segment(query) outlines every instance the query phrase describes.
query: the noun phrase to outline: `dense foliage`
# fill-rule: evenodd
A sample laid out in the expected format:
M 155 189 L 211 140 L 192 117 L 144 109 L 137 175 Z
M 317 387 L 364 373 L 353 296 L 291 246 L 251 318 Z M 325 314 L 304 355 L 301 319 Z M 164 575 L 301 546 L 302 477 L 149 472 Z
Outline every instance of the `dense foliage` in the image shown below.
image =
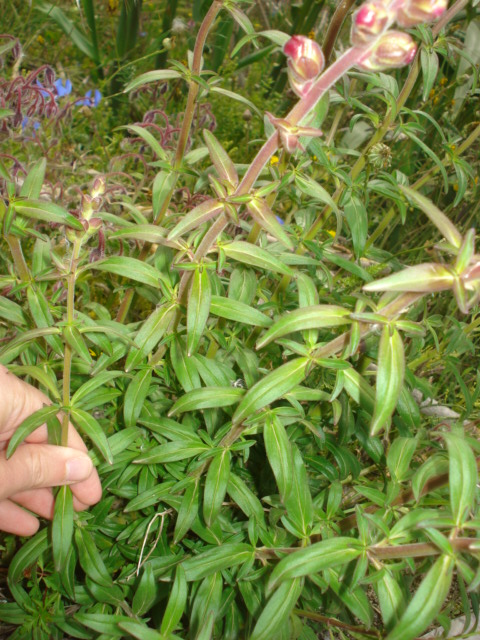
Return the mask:
M 87 512 L 75 513 L 67 486 L 57 492 L 54 518 L 29 540 L 3 534 L 0 621 L 10 638 L 313 639 L 330 630 L 331 637 L 414 639 L 435 623 L 447 629 L 456 615 L 478 616 L 480 574 L 478 317 L 480 293 L 480 255 L 475 253 L 475 226 L 479 216 L 479 97 L 480 21 L 474 5 L 458 0 L 435 22 L 412 18 L 409 2 L 369 3 L 386 10 L 379 34 L 366 34 L 362 14 L 356 13 L 349 47 L 352 3 L 212 1 L 143 3 L 139 0 L 23 3 L 6 0 L 0 46 L 0 215 L 4 229 L 0 247 L 0 363 L 44 391 L 53 402 L 24 421 L 9 444 L 7 456 L 35 429 L 46 422 L 53 442 L 60 442 L 69 418 L 84 436 L 102 480 L 103 500 Z M 319 41 L 324 51 L 307 42 L 311 65 L 295 59 L 292 34 Z M 390 64 L 390 50 L 374 44 L 393 33 L 409 65 Z

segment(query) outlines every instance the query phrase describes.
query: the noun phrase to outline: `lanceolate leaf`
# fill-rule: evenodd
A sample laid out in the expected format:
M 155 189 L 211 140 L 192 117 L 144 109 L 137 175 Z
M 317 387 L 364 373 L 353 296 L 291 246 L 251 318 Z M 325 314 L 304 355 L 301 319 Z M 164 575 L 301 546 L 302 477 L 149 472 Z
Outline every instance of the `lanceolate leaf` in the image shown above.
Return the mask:
M 212 295 L 210 310 L 211 314 L 224 318 L 255 326 L 268 327 L 272 324 L 272 320 L 260 311 L 242 302 L 230 298 L 226 298 L 216 295 Z
M 292 486 L 294 470 L 293 458 L 291 446 L 284 426 L 278 417 L 274 415 L 267 415 L 264 427 L 264 440 L 268 461 L 275 477 L 281 499 L 285 503 Z
M 419 193 L 415 190 L 403 185 L 398 185 L 402 192 L 407 196 L 428 216 L 431 221 L 439 230 L 447 241 L 452 245 L 458 249 L 461 247 L 463 239 L 461 234 L 454 225 L 443 212 L 438 209 L 429 199 Z
M 431 293 L 446 290 L 452 288 L 455 278 L 452 272 L 442 265 L 431 263 L 426 263 L 413 266 L 376 281 L 364 285 L 363 289 L 367 291 L 411 292 L 420 292 Z
M 149 83 L 162 81 L 181 78 L 180 72 L 173 70 L 167 70 L 163 69 L 161 70 L 157 70 L 144 73 L 137 77 L 126 86 L 124 90 L 125 93 L 129 92 L 139 87 Z
M 208 319 L 210 311 L 211 293 L 211 288 L 208 270 L 201 266 L 194 271 L 187 309 L 187 355 L 191 356 L 197 349 Z
M 236 241 L 222 246 L 223 251 L 225 252 L 226 256 L 243 263 L 263 269 L 280 273 L 284 275 L 293 276 L 293 271 L 281 261 L 266 250 L 247 242 L 241 241 Z
M 449 472 L 450 502 L 452 511 L 456 526 L 461 527 L 469 516 L 469 512 L 473 505 L 476 491 L 478 474 L 475 456 L 467 441 L 459 435 L 451 432 L 442 434 L 446 441 L 449 455 Z
M 124 399 L 124 414 L 125 426 L 130 427 L 135 425 L 143 407 L 144 402 L 149 392 L 152 375 L 152 369 L 145 369 L 137 372 L 129 384 Z
M 165 333 L 173 316 L 176 306 L 172 305 L 163 305 L 154 311 L 144 323 L 138 332 L 135 338 L 135 343 L 139 348 L 132 348 L 129 353 L 125 365 L 125 371 L 127 372 L 135 368 L 154 349 Z
M 294 578 L 294 579 L 283 582 L 269 600 L 264 608 L 250 637 L 250 640 L 271 640 L 276 637 L 278 631 L 285 623 L 300 596 L 303 586 L 303 578 Z
M 214 522 L 220 511 L 226 493 L 230 472 L 231 454 L 228 449 L 224 449 L 213 458 L 209 466 L 205 482 L 203 506 L 203 513 L 206 524 L 209 526 Z
M 188 589 L 185 575 L 185 571 L 182 565 L 179 565 L 176 570 L 175 578 L 168 602 L 163 616 L 160 631 L 167 636 L 172 633 L 179 622 L 184 612 L 187 600 Z
M 52 547 L 56 571 L 63 572 L 67 556 L 70 550 L 72 541 L 74 524 L 73 519 L 74 515 L 73 502 L 73 496 L 69 486 L 63 486 L 59 488 L 55 501 L 54 514 L 52 525 Z
M 206 128 L 203 132 L 204 138 L 208 148 L 210 156 L 221 181 L 225 181 L 235 186 L 238 184 L 238 176 L 234 165 L 227 153 L 214 135 Z
M 41 408 L 26 418 L 15 431 L 10 439 L 5 457 L 9 458 L 15 451 L 18 445 L 22 442 L 34 431 L 43 424 L 45 423 L 48 418 L 57 414 L 60 410 L 59 405 L 49 405 Z
M 168 240 L 174 240 L 190 230 L 198 227 L 205 222 L 211 219 L 224 210 L 224 205 L 219 200 L 211 199 L 203 202 L 192 210 L 186 215 L 181 218 L 181 219 L 168 236 Z
M 187 411 L 228 406 L 235 404 L 240 400 L 245 393 L 243 389 L 228 387 L 204 387 L 200 389 L 195 389 L 181 396 L 170 410 L 168 415 L 170 416 Z
M 309 362 L 308 358 L 302 357 L 293 360 L 279 367 L 257 383 L 250 389 L 242 400 L 231 421 L 235 424 L 242 422 L 260 409 L 273 402 L 287 393 L 302 382 L 305 376 L 306 368 Z
M 63 224 L 77 230 L 83 231 L 83 226 L 81 222 L 60 206 L 54 203 L 40 200 L 19 200 L 12 203 L 16 212 L 27 217 L 48 222 Z
M 264 199 L 255 196 L 251 201 L 247 203 L 246 207 L 249 212 L 256 223 L 260 225 L 266 232 L 272 235 L 289 249 L 293 250 L 294 246 L 292 241 L 269 207 Z
M 108 588 L 112 586 L 112 580 L 98 549 L 97 548 L 91 535 L 85 528 L 77 527 L 75 531 L 75 541 L 81 567 L 90 578 L 101 586 Z
M 161 272 L 151 265 L 138 259 L 125 256 L 119 257 L 111 257 L 101 261 L 95 262 L 88 266 L 89 269 L 104 271 L 122 276 L 159 289 L 159 283 L 162 278 Z
M 423 633 L 439 613 L 450 589 L 455 561 L 453 557 L 441 556 L 433 565 L 423 580 L 400 620 L 385 640 L 412 640 Z
M 75 406 L 71 411 L 72 420 L 81 432 L 87 436 L 98 449 L 108 463 L 113 464 L 113 456 L 105 434 L 101 426 L 95 418 L 89 413 Z
M 262 348 L 274 340 L 287 334 L 297 331 L 302 331 L 307 329 L 326 328 L 334 327 L 349 324 L 351 321 L 349 317 L 350 311 L 342 307 L 334 305 L 316 305 L 297 309 L 287 314 L 273 325 L 257 342 L 256 346 L 257 350 Z
M 268 586 L 269 590 L 275 589 L 281 583 L 288 579 L 314 574 L 325 569 L 345 564 L 359 557 L 362 552 L 362 545 L 357 539 L 337 537 L 316 543 L 308 547 L 294 551 L 281 560 L 272 571 Z
M 230 568 L 251 560 L 254 556 L 254 550 L 250 545 L 242 543 L 227 543 L 199 554 L 184 561 L 183 564 L 187 581 L 196 581 L 223 569 Z
M 405 370 L 405 358 L 403 342 L 398 331 L 386 325 L 383 329 L 378 352 L 378 362 L 375 403 L 375 407 L 370 430 L 371 435 L 375 435 L 388 424 L 395 408 L 402 388 Z
M 405 607 L 405 598 L 401 587 L 389 570 L 386 570 L 384 574 L 376 584 L 377 592 L 383 621 L 386 629 L 389 631 L 395 627 L 404 611 Z

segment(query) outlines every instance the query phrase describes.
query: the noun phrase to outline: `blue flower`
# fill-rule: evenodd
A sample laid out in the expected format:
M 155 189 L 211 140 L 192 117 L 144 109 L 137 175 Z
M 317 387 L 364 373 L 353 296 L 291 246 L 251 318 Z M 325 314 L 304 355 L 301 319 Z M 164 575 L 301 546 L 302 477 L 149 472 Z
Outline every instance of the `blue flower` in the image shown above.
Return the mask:
M 50 98 L 50 93 L 46 90 L 41 90 L 40 92 L 43 97 L 46 98 Z M 37 78 L 36 83 L 39 88 L 44 89 L 43 85 Z
M 101 92 L 97 89 L 95 89 L 94 93 L 92 98 L 92 90 L 87 91 L 84 98 L 77 100 L 76 103 L 79 106 L 84 106 L 97 107 L 102 100 L 102 96 Z
M 62 98 L 68 95 L 72 92 L 72 84 L 69 78 L 65 78 L 65 84 L 61 79 L 57 79 L 54 84 L 57 93 L 57 97 Z
M 22 127 L 22 132 L 27 127 L 31 119 L 26 116 L 25 116 L 22 121 L 21 125 Z M 40 122 L 36 121 L 33 121 L 33 125 L 32 125 L 34 130 L 37 130 L 41 127 Z
M 278 216 L 275 216 L 278 223 L 282 225 L 286 224 L 285 223 L 283 219 Z

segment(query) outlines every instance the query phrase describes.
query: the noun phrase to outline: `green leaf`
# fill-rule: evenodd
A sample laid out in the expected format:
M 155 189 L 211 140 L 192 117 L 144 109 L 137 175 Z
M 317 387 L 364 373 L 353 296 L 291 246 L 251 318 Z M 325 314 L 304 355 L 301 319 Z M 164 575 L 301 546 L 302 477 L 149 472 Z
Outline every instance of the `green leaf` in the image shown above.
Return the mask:
M 172 488 L 177 484 L 173 481 L 167 481 L 156 485 L 148 489 L 142 491 L 134 498 L 128 502 L 124 509 L 125 513 L 142 510 L 153 505 L 157 505 L 165 498 L 171 497 L 172 492 Z
M 439 65 L 438 54 L 431 48 L 427 48 L 423 47 L 420 52 L 420 57 L 423 76 L 423 93 L 422 100 L 426 101 L 435 82 L 438 73 Z
M 442 175 L 444 181 L 444 185 L 445 193 L 448 189 L 448 176 L 444 166 L 442 162 L 436 153 L 425 143 L 407 127 L 403 127 L 402 130 L 413 142 L 415 142 L 434 163 Z M 400 189 L 409 195 L 408 192 L 405 187 L 399 185 Z M 413 197 L 411 198 L 415 201 Z
M 303 587 L 303 579 L 299 578 L 283 582 L 280 586 L 270 598 L 259 617 L 252 634 L 250 636 L 250 640 L 271 640 L 276 637 L 279 631 L 286 622 L 302 591 Z
M 71 412 L 71 418 L 77 428 L 90 439 L 92 443 L 100 452 L 104 458 L 109 464 L 113 464 L 113 456 L 108 442 L 104 432 L 100 424 L 92 415 L 77 407 L 72 407 Z
M 132 621 L 127 615 L 119 615 L 99 613 L 76 613 L 74 617 L 79 622 L 86 627 L 111 639 L 118 638 L 124 638 L 125 634 L 119 625 L 122 624 L 127 624 Z
M 240 403 L 232 419 L 233 424 L 237 424 L 244 421 L 257 411 L 270 404 L 284 395 L 300 384 L 303 380 L 306 374 L 306 369 L 309 362 L 309 358 L 301 357 L 286 363 L 270 373 L 254 385 L 246 394 Z
M 125 394 L 124 403 L 124 416 L 125 426 L 130 427 L 135 425 L 144 405 L 145 400 L 148 395 L 153 372 L 152 369 L 145 369 L 137 372 L 129 384 Z
M 268 461 L 275 477 L 281 499 L 284 503 L 290 492 L 292 486 L 294 470 L 293 459 L 291 446 L 284 425 L 276 415 L 267 414 L 263 430 L 265 446 Z
M 76 527 L 74 536 L 80 564 L 85 573 L 95 582 L 101 586 L 109 588 L 113 585 L 112 580 L 108 571 L 90 533 L 85 529 L 81 527 Z
M 83 231 L 83 226 L 81 222 L 62 207 L 54 203 L 32 199 L 33 200 L 23 200 L 13 201 L 12 205 L 17 213 L 27 217 L 51 223 L 63 224 L 76 230 Z
M 218 571 L 233 567 L 252 560 L 255 552 L 250 545 L 242 543 L 227 543 L 199 554 L 184 561 L 183 564 L 187 581 L 197 581 Z
M 235 503 L 244 513 L 250 519 L 254 517 L 260 523 L 264 521 L 264 512 L 262 504 L 256 495 L 249 488 L 243 480 L 237 475 L 230 473 L 229 479 L 227 487 L 227 492 Z
M 235 241 L 228 244 L 222 245 L 222 249 L 227 257 L 237 261 L 269 271 L 280 273 L 284 275 L 293 276 L 294 272 L 286 265 L 266 250 L 244 241 Z
M 45 406 L 31 414 L 20 424 L 11 437 L 7 448 L 6 455 L 7 459 L 11 457 L 20 443 L 21 443 L 39 427 L 46 422 L 47 419 L 57 414 L 61 408 L 58 404 Z
M 203 505 L 203 514 L 207 526 L 211 526 L 219 514 L 226 492 L 230 473 L 231 455 L 230 450 L 226 449 L 214 456 L 209 466 L 205 482 Z
M 67 17 L 62 9 L 47 2 L 43 2 L 36 6 L 38 10 L 52 18 L 76 47 L 89 58 L 95 61 L 96 59 L 96 53 L 95 48 L 88 38 L 77 28 L 74 22 Z
M 340 580 L 336 571 L 332 569 L 328 572 L 329 585 L 334 592 L 348 609 L 366 626 L 371 627 L 373 620 L 373 610 L 369 600 L 363 588 L 359 587 L 353 589 L 348 587 Z
M 384 624 L 387 631 L 394 629 L 405 609 L 405 598 L 401 587 L 397 581 L 387 568 L 383 576 L 377 581 L 376 586 L 382 618 Z
M 195 389 L 186 393 L 180 397 L 170 410 L 168 414 L 170 416 L 183 412 L 204 409 L 230 406 L 235 404 L 242 398 L 245 393 L 243 389 L 228 387 L 204 387 L 199 389 Z
M 176 174 L 172 171 L 160 171 L 155 177 L 152 187 L 152 201 L 154 218 L 156 219 L 165 202 L 170 196 L 175 186 L 176 180 Z
M 477 466 L 474 453 L 466 440 L 456 433 L 442 433 L 442 437 L 446 440 L 449 457 L 449 474 L 450 502 L 453 515 L 457 527 L 461 527 L 468 518 L 474 503 L 478 478 Z
M 358 260 L 362 255 L 366 244 L 368 229 L 368 215 L 367 210 L 362 200 L 358 197 L 350 192 L 346 197 L 344 205 L 344 214 L 351 232 L 354 251 Z
M 319 303 L 319 297 L 317 288 L 312 278 L 306 274 L 302 273 L 297 275 L 296 281 L 298 290 L 299 306 L 301 308 L 306 308 L 318 305 Z M 303 334 L 304 340 L 309 344 L 315 344 L 318 339 L 318 331 L 315 329 L 304 330 Z
M 282 559 L 272 571 L 268 585 L 268 590 L 273 590 L 281 583 L 292 578 L 312 575 L 320 571 L 348 563 L 360 556 L 362 552 L 362 545 L 357 539 L 337 537 L 321 541 L 303 549 L 295 550 Z
M 216 199 L 211 199 L 203 202 L 190 211 L 189 213 L 183 216 L 173 230 L 169 234 L 167 239 L 171 241 L 176 239 L 191 229 L 197 228 L 223 211 L 224 207 L 223 203 Z
M 292 523 L 298 536 L 305 537 L 309 535 L 314 516 L 312 499 L 309 487 L 306 469 L 301 453 L 297 446 L 293 444 L 292 447 L 293 472 L 291 490 L 287 496 L 285 502 L 287 513 L 288 523 Z
M 118 627 L 123 630 L 127 632 L 131 636 L 140 640 L 167 640 L 166 636 L 161 634 L 142 623 L 131 620 L 118 623 Z M 170 636 L 171 640 L 173 640 L 174 636 Z
M 208 129 L 204 129 L 203 135 L 209 151 L 210 157 L 219 177 L 221 181 L 225 181 L 235 186 L 238 184 L 238 175 L 236 170 L 234 164 L 218 140 Z
M 375 405 L 370 431 L 371 435 L 375 435 L 388 424 L 395 409 L 403 384 L 405 369 L 405 357 L 402 339 L 398 331 L 386 325 L 383 329 L 380 341 L 378 355 L 378 367 L 377 371 Z
M 187 488 L 179 508 L 174 533 L 174 543 L 177 544 L 184 537 L 191 527 L 198 515 L 199 505 L 199 482 L 198 479 L 191 482 Z
M 73 325 L 68 325 L 63 328 L 63 336 L 66 342 L 71 348 L 73 352 L 79 355 L 81 359 L 89 365 L 93 364 L 93 359 L 85 342 L 77 327 Z
M 160 464 L 188 459 L 205 452 L 209 450 L 208 446 L 200 442 L 196 443 L 180 442 L 176 441 L 155 447 L 146 452 L 142 457 L 134 461 L 139 464 Z
M 411 461 L 416 449 L 417 443 L 416 438 L 401 437 L 397 437 L 390 446 L 387 456 L 387 466 L 393 479 L 401 483 L 409 474 L 411 466 Z
M 138 125 L 132 124 L 121 126 L 116 129 L 127 129 L 134 132 L 146 142 L 160 159 L 166 161 L 168 157 L 167 154 L 159 142 L 146 127 Z
M 73 535 L 74 523 L 73 495 L 69 486 L 62 486 L 59 489 L 55 499 L 54 514 L 52 524 L 52 549 L 56 571 L 61 572 L 64 570 L 66 559 L 71 547 Z
M 340 211 L 337 205 L 325 188 L 309 176 L 295 172 L 295 184 L 302 192 L 314 199 L 317 200 L 330 207 L 335 213 L 340 214 Z
M 208 270 L 202 266 L 194 271 L 187 308 L 187 355 L 191 356 L 197 349 L 206 326 L 210 311 L 211 293 L 211 287 Z
M 21 188 L 20 193 L 20 197 L 29 200 L 38 200 L 45 177 L 46 167 L 46 159 L 42 158 L 34 165 L 27 175 Z
M 294 247 L 293 243 L 282 225 L 278 221 L 276 217 L 264 199 L 259 197 L 254 197 L 245 205 L 248 211 L 256 223 L 266 231 L 275 237 L 275 238 L 289 249 L 293 251 Z
M 438 614 L 449 592 L 455 563 L 454 558 L 448 556 L 444 556 L 439 558 L 427 573 L 398 623 L 388 635 L 385 640 L 412 640 L 421 634 L 433 621 Z
M 454 274 L 448 269 L 442 265 L 433 263 L 425 263 L 410 267 L 381 279 L 367 284 L 363 286 L 363 290 L 372 292 L 377 291 L 402 292 L 420 292 L 431 293 L 446 290 L 452 288 L 455 280 Z
M 14 302 L 3 296 L 0 296 L 0 317 L 15 325 L 19 325 L 23 326 L 27 323 L 25 315 L 21 306 Z
M 125 86 L 124 93 L 127 93 L 144 85 L 150 83 L 181 78 L 181 74 L 177 71 L 173 70 L 157 70 L 144 73 L 137 77 Z
M 401 191 L 421 209 L 438 229 L 447 241 L 457 249 L 461 247 L 463 240 L 462 235 L 444 213 L 439 210 L 430 200 L 413 189 L 402 185 L 398 185 Z
M 54 381 L 55 379 L 54 374 L 50 375 L 48 374 L 52 372 L 48 372 L 39 366 L 31 365 L 10 365 L 9 370 L 16 375 L 21 376 L 28 376 L 34 379 L 46 388 L 55 399 L 57 401 L 61 401 L 61 395 Z
M 50 547 L 50 541 L 48 536 L 49 530 L 45 528 L 41 530 L 29 540 L 21 546 L 9 564 L 7 581 L 10 592 L 18 604 L 24 608 L 29 605 L 31 606 L 31 600 L 27 593 L 19 583 L 24 580 L 25 572 L 33 566 L 44 552 Z
M 146 224 L 132 224 L 132 225 L 109 234 L 109 238 L 127 238 L 152 243 L 161 244 L 165 241 L 167 234 L 166 230 L 156 225 L 144 223 Z
M 198 371 L 194 363 L 194 359 L 187 356 L 183 342 L 177 338 L 171 343 L 170 350 L 170 356 L 173 368 L 178 381 L 186 392 L 187 392 L 200 387 L 201 383 Z
M 248 107 L 251 111 L 255 113 L 261 118 L 263 117 L 263 113 L 259 109 L 251 100 L 249 100 L 242 95 L 219 86 L 210 86 L 210 92 L 215 94 L 215 93 L 229 98 L 241 103 Z
M 71 406 L 81 405 L 83 400 L 93 392 L 101 389 L 102 386 L 116 378 L 126 374 L 122 371 L 103 371 L 93 376 L 77 389 L 71 398 Z
M 148 612 L 155 602 L 157 594 L 157 582 L 154 576 L 152 564 L 147 562 L 143 567 L 142 575 L 139 583 L 135 591 L 132 602 L 132 609 L 134 614 L 138 616 L 143 616 Z
M 260 349 L 275 340 L 289 333 L 311 329 L 335 327 L 351 323 L 349 316 L 351 312 L 347 309 L 334 305 L 325 305 L 322 304 L 309 307 L 304 307 L 290 312 L 286 314 L 279 320 L 257 341 L 256 348 Z
M 125 371 L 127 372 L 135 368 L 146 358 L 161 340 L 168 328 L 177 307 L 175 303 L 170 305 L 163 305 L 156 309 L 145 321 L 135 337 L 134 341 L 138 348 L 132 348 L 129 353 L 125 365 Z
M 164 279 L 161 273 L 151 265 L 134 258 L 124 256 L 120 257 L 111 257 L 91 264 L 84 268 L 104 271 L 125 277 L 137 281 L 155 288 L 159 288 L 159 282 Z
M 272 324 L 272 320 L 260 311 L 240 301 L 216 295 L 212 295 L 210 309 L 210 313 L 217 316 L 238 322 L 255 326 L 268 327 Z
M 182 565 L 179 565 L 176 570 L 174 581 L 163 617 L 160 629 L 161 633 L 167 636 L 173 632 L 182 618 L 187 602 L 188 587 L 184 569 Z

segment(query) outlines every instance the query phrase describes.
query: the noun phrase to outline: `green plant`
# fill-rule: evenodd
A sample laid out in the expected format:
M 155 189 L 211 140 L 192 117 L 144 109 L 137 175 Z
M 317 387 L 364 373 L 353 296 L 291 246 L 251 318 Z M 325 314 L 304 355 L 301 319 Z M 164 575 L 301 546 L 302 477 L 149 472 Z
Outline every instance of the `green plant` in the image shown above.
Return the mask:
M 148 638 L 312 638 L 329 627 L 341 636 L 410 640 L 422 633 L 436 619 L 446 627 L 458 606 L 478 614 L 478 378 L 475 365 L 480 279 L 474 232 L 440 210 L 468 203 L 477 187 L 465 156 L 479 145 L 480 127 L 468 119 L 468 130 L 457 130 L 449 117 L 437 123 L 425 106 L 441 66 L 446 78 L 458 60 L 448 52 L 459 43 L 444 31 L 452 21 L 464 20 L 465 1 L 458 0 L 432 28 L 422 24 L 416 29 L 424 41 L 417 54 L 412 36 L 388 30 L 396 18 L 404 27 L 422 21 L 443 3 L 369 3 L 353 16 L 352 46 L 323 72 L 319 45 L 278 32 L 262 34 L 287 53 L 290 80 L 299 100 L 285 117 L 265 116 L 266 139 L 253 157 L 235 164 L 210 128 L 200 131 L 200 108 L 213 95 L 246 99 L 219 88 L 217 76 L 202 66 L 203 46 L 223 12 L 246 24 L 238 2 L 213 0 L 206 11 L 188 64 L 142 74 L 129 84 L 127 92 L 184 81 L 189 89 L 180 128 L 165 112 L 161 126 L 153 114 L 126 128 L 139 152 L 120 159 L 123 174 L 83 176 L 59 206 L 47 193 L 47 162 L 37 161 L 22 182 L 20 168 L 4 156 L 1 168 L 7 199 L 1 210 L 4 228 L 1 316 L 5 321 L 0 361 L 39 385 L 65 414 L 88 438 L 106 497 L 89 512 L 62 516 L 69 490 L 58 492 L 54 522 L 18 548 L 9 565 L 8 584 L 12 600 L 0 606 L 0 619 L 17 627 L 12 637 Z M 361 150 L 343 143 L 339 130 L 348 118 L 355 136 L 360 122 L 369 123 Z M 456 381 L 450 396 L 435 367 L 446 358 L 460 357 L 471 369 L 455 372 L 455 361 L 441 371 Z M 21 426 L 7 453 L 46 418 L 40 413 Z M 377 72 L 411 62 L 408 77 Z M 384 236 L 394 222 L 400 237 L 388 243 Z M 70 535 L 52 537 L 60 524 L 72 525 Z M 421 218 L 431 225 L 421 238 L 416 231 Z M 442 238 L 424 249 L 434 227 Z M 459 596 L 447 602 L 454 580 Z M 257 37 L 247 33 L 237 50 Z M 448 189 L 453 179 L 459 181 L 454 197 Z

